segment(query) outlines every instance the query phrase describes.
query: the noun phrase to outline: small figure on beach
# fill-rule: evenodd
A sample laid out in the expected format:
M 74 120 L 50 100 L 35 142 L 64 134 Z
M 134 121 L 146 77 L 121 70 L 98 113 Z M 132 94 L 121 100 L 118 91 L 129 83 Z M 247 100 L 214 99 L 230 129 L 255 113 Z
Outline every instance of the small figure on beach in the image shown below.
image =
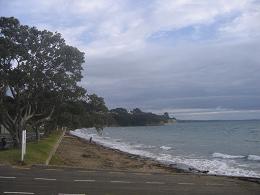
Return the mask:
M 92 137 L 90 137 L 89 142 L 90 144 L 92 141 Z
M 4 136 L 1 140 L 2 144 L 2 149 L 5 149 L 7 142 L 6 143 L 6 138 Z

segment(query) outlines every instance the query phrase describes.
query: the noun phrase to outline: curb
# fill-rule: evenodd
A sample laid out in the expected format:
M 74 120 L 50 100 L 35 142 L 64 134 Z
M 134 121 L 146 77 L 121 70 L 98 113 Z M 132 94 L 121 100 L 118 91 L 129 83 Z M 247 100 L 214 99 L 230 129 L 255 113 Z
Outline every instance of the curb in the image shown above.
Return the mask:
M 50 161 L 55 153 L 56 153 L 57 149 L 60 144 L 60 143 L 62 140 L 64 136 L 66 131 L 64 130 L 61 135 L 59 139 L 49 154 L 49 155 L 45 163 L 45 165 L 49 165 Z

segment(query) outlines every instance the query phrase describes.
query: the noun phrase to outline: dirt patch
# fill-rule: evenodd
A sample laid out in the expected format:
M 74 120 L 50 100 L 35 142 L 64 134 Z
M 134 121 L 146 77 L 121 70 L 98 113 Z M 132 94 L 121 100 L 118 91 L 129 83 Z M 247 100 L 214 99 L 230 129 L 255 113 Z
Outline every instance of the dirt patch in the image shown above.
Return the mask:
M 94 143 L 95 142 L 90 143 L 83 139 L 74 136 L 70 136 L 66 135 L 63 139 L 58 148 L 54 157 L 59 159 L 58 164 L 56 160 L 49 163 L 53 165 L 55 164 L 69 166 L 86 168 L 87 169 L 98 169 L 121 170 L 133 171 L 150 172 L 158 172 L 163 173 L 176 172 L 180 172 L 177 169 L 162 165 L 155 161 L 149 159 L 145 159 L 135 155 L 133 155 L 116 150 L 105 147 Z

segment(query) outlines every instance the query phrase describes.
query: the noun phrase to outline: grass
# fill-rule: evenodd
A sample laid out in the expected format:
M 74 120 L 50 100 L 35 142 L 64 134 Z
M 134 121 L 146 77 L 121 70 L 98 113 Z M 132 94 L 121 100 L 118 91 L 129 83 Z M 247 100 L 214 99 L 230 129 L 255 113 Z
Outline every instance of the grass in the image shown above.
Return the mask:
M 38 142 L 40 143 L 33 142 L 27 143 L 27 149 L 26 154 L 24 158 L 24 162 L 26 165 L 39 164 L 44 164 L 50 152 L 55 144 L 59 138 L 61 134 L 61 131 L 56 131 L 49 135 L 49 137 L 43 138 L 43 139 Z M 0 151 L 0 164 L 18 165 L 20 164 L 21 154 L 21 149 L 10 149 L 8 150 Z
M 63 159 L 61 159 L 58 155 L 54 154 L 50 162 L 50 165 L 55 165 L 62 166 L 66 165 L 66 164 Z

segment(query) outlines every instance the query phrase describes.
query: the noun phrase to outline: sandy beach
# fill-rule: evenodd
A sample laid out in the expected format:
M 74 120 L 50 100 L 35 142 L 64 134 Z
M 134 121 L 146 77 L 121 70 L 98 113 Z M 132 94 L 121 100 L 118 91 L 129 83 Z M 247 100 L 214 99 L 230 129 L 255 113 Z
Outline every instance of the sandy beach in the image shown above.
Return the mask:
M 96 142 L 89 143 L 89 141 L 67 134 L 66 134 L 57 150 L 54 158 L 50 164 L 55 165 L 62 165 L 75 167 L 79 167 L 89 169 L 94 169 L 117 170 L 134 171 L 143 172 L 166 173 L 170 173 L 183 172 L 183 171 L 170 166 L 164 165 L 150 159 L 140 157 L 140 156 L 129 154 L 118 150 L 105 147 L 95 143 Z

